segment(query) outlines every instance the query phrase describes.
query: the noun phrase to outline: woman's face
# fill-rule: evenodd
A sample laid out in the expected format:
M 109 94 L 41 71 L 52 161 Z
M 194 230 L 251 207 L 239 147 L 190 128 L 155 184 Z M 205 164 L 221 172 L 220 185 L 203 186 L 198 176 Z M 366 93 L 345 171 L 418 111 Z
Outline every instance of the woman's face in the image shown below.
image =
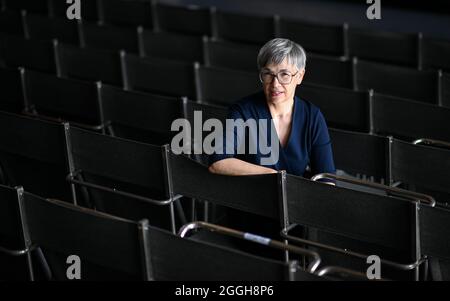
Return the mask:
M 263 88 L 267 101 L 275 104 L 284 102 L 293 99 L 295 94 L 296 86 L 301 83 L 304 75 L 305 69 L 299 71 L 296 66 L 288 63 L 286 58 L 278 65 L 271 63 L 265 66 L 261 71 L 261 78 L 263 82 Z M 278 74 L 278 77 L 273 76 Z

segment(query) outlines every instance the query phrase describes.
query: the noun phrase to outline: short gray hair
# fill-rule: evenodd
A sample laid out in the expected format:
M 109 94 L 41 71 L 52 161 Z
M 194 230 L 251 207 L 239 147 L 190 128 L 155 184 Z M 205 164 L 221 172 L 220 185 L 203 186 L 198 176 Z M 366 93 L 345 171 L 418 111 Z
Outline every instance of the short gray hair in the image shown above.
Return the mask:
M 282 63 L 285 58 L 287 58 L 288 63 L 296 66 L 301 71 L 306 65 L 306 54 L 303 48 L 298 44 L 288 39 L 280 38 L 276 38 L 267 42 L 260 50 L 257 59 L 257 64 L 259 71 L 267 65 L 271 63 L 278 64 Z

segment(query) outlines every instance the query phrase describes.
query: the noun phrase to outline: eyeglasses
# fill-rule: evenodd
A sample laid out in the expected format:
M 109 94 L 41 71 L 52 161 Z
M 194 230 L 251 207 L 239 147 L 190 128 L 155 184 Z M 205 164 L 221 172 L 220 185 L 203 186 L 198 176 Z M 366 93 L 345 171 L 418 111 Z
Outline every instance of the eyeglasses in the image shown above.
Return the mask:
M 260 77 L 260 81 L 264 84 L 271 84 L 275 77 L 276 77 L 278 81 L 281 85 L 287 85 L 291 83 L 294 76 L 298 75 L 298 71 L 294 74 L 289 73 L 291 72 L 286 71 L 282 71 L 276 74 L 271 73 L 273 72 L 267 71 L 261 71 L 259 77 Z

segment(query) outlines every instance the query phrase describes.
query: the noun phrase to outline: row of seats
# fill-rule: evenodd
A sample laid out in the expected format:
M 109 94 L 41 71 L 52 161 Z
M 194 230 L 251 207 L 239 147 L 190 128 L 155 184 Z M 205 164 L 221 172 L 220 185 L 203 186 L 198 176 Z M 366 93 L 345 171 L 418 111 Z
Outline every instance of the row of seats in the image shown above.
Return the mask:
M 290 233 L 295 224 L 320 230 L 318 240 L 340 248 L 339 252 L 326 246 L 324 253 L 319 253 L 325 265 L 334 265 L 338 263 L 357 264 L 360 272 L 364 271 L 365 259 L 346 253 L 343 249 L 350 249 L 361 254 L 377 254 L 386 261 L 386 276 L 417 279 L 420 260 L 425 255 L 445 260 L 450 252 L 440 240 L 425 240 L 431 235 L 435 237 L 447 237 L 448 226 L 441 224 L 437 225 L 433 215 L 448 214 L 446 209 L 435 207 L 433 199 L 423 195 L 415 195 L 385 186 L 377 193 L 326 185 L 299 177 L 285 174 L 233 177 L 209 174 L 206 167 L 189 158 L 171 153 L 168 147 L 141 143 L 91 132 L 63 124 L 43 121 L 7 113 L 1 113 L 1 149 L 0 156 L 3 182 L 11 186 L 21 183 L 28 191 L 50 198 L 61 199 L 135 221 L 147 218 L 152 225 L 175 232 L 184 222 L 180 214 L 175 215 L 174 203 L 185 200 L 180 196 L 207 201 L 213 204 L 232 208 L 263 219 L 274 228 L 263 231 L 260 222 L 242 224 L 237 229 L 274 236 L 276 232 L 284 229 L 283 237 L 296 242 L 295 235 Z M 397 156 L 392 170 L 405 171 L 400 160 L 409 158 L 407 151 L 401 154 L 403 143 L 397 151 L 394 140 L 393 151 Z M 300 240 L 302 244 L 316 247 L 313 240 Z M 431 209 L 431 222 L 421 216 Z M 420 243 L 410 237 L 418 237 L 423 236 Z M 449 223 L 447 218 L 439 221 Z M 420 145 L 415 147 L 430 150 Z M 396 261 L 398 265 L 387 262 Z
M 112 85 L 74 80 L 65 77 L 96 78 L 99 72 L 107 82 L 115 82 L 113 73 L 103 71 L 99 69 L 91 70 L 94 58 L 87 65 L 76 59 L 68 60 L 60 65 L 64 78 L 49 74 L 23 69 L 0 69 L 0 79 L 7 84 L 3 92 L 5 96 L 0 103 L 0 109 L 18 113 L 25 111 L 31 114 L 63 119 L 94 129 L 109 124 L 129 124 L 140 123 L 139 128 L 152 129 L 169 137 L 171 122 L 177 118 L 183 117 L 181 97 L 167 95 L 172 94 L 184 95 L 201 102 L 227 106 L 240 97 L 258 91 L 260 84 L 254 75 L 236 71 L 198 65 L 174 64 L 170 74 L 177 74 L 171 77 L 184 77 L 185 87 L 179 86 L 175 89 L 169 77 L 165 78 L 164 72 L 169 66 L 166 61 L 146 60 L 133 56 L 124 55 L 122 59 L 126 80 L 127 91 Z M 450 108 L 388 96 L 379 93 L 354 91 L 346 89 L 326 87 L 307 83 L 300 85 L 296 95 L 317 105 L 323 113 L 329 126 L 341 129 L 390 136 L 409 141 L 425 138 L 450 142 L 450 133 L 447 126 L 450 114 Z M 64 51 L 77 51 L 81 60 L 83 52 L 69 48 L 60 48 L 61 57 L 65 57 Z M 121 82 L 122 70 L 117 70 L 117 83 Z M 115 69 L 105 61 L 104 68 Z M 96 61 L 98 67 L 101 61 Z M 194 77 L 196 82 L 190 82 Z M 149 94 L 142 92 L 154 92 Z
M 44 280 L 70 280 L 69 276 L 84 280 L 176 280 L 180 281 L 193 280 L 262 280 L 266 281 L 295 280 L 328 280 L 323 271 L 320 277 L 315 274 L 320 258 L 317 253 L 296 247 L 288 248 L 292 252 L 311 257 L 316 264 L 306 271 L 295 261 L 270 260 L 197 240 L 182 238 L 167 231 L 151 226 L 146 219 L 134 221 L 116 217 L 56 200 L 45 199 L 24 191 L 22 187 L 12 188 L 0 185 L 0 237 L 10 238 L 9 245 L 0 245 L 0 260 L 1 264 L 0 279 L 12 281 L 15 274 L 19 279 Z M 72 274 L 67 272 L 67 260 L 72 258 L 77 255 L 80 269 Z M 280 242 L 271 241 L 272 245 L 285 246 Z M 225 235 L 233 229 L 221 228 Z M 12 270 L 7 270 L 12 260 L 15 264 Z
M 161 61 L 160 65 L 166 64 L 166 69 L 156 69 L 158 85 L 170 85 L 172 90 L 181 90 L 177 93 L 193 98 L 196 95 L 192 65 L 197 60 L 206 66 L 223 68 L 249 72 L 247 77 L 251 77 L 252 87 L 260 87 L 257 77 L 255 63 L 258 49 L 254 47 L 240 47 L 236 44 L 192 37 L 169 34 L 140 31 L 139 37 L 125 34 L 123 39 L 121 32 L 111 28 L 104 31 L 105 27 L 93 26 L 100 31 L 92 35 L 88 44 L 91 48 L 81 48 L 53 41 L 27 40 L 13 36 L 1 35 L 2 45 L 0 51 L 0 59 L 7 67 L 22 66 L 41 71 L 56 73 L 60 75 L 91 80 L 101 80 L 110 84 L 127 86 L 127 76 L 122 69 L 124 62 L 120 59 L 118 49 L 127 49 L 140 48 L 139 56 L 128 51 L 123 57 L 135 57 L 141 67 L 149 60 Z M 450 106 L 450 75 L 439 71 L 419 71 L 411 68 L 394 66 L 355 59 L 351 60 L 311 54 L 307 61 L 307 71 L 303 82 L 363 91 L 371 89 L 378 93 L 444 106 Z M 135 80 L 139 80 L 141 76 L 148 76 L 148 72 L 134 76 Z M 228 103 L 236 98 L 227 98 Z M 102 44 L 101 49 L 95 47 Z M 245 75 L 235 75 L 241 78 Z M 166 90 L 159 93 L 168 93 Z M 144 70 L 149 68 L 139 67 Z M 223 98 L 228 97 L 226 93 Z
M 450 49 L 450 41 L 424 37 L 421 33 L 415 34 L 376 31 L 352 27 L 347 24 L 335 25 L 314 23 L 297 20 L 286 19 L 279 16 L 260 16 L 221 11 L 214 8 L 190 6 L 176 6 L 149 1 L 111 0 L 112 1 L 99 0 L 85 3 L 82 9 L 82 19 L 121 26 L 142 26 L 160 31 L 170 31 L 196 35 L 203 35 L 212 36 L 219 39 L 256 44 L 261 44 L 274 37 L 286 37 L 298 41 L 309 51 L 338 56 L 357 57 L 363 59 L 410 66 L 421 69 L 437 69 L 450 70 L 450 61 L 447 54 Z M 24 9 L 28 12 L 60 17 L 65 17 L 66 7 L 61 1 L 49 0 L 39 0 L 30 4 L 25 1 L 6 1 L 3 7 L 7 10 L 15 10 Z M 11 16 L 4 21 L 13 24 L 22 24 Z M 382 49 L 378 45 L 386 45 Z M 20 33 L 20 28 L 15 31 Z

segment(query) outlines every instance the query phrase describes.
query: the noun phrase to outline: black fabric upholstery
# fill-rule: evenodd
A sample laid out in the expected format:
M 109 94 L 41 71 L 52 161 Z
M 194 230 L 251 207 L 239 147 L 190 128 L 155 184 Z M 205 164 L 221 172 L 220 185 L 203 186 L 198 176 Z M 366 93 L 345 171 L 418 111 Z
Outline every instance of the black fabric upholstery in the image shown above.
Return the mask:
M 450 115 L 450 108 L 444 108 L 433 105 L 412 101 L 397 98 L 378 94 L 374 94 L 373 98 L 372 113 L 374 132 L 385 135 L 393 135 L 402 138 L 404 137 L 411 141 L 420 138 L 428 138 L 446 141 L 450 141 L 450 129 L 449 125 Z
M 241 98 L 253 93 L 261 89 L 261 83 L 260 83 L 256 72 L 253 73 L 238 71 L 208 67 L 199 66 L 198 72 L 200 85 L 200 95 L 199 100 L 218 104 L 227 105 L 234 103 Z M 233 90 L 229 88 L 233 86 Z
M 422 44 L 422 62 L 424 68 L 441 69 L 450 72 L 450 58 L 448 54 L 450 50 L 450 41 L 446 40 L 437 39 L 429 37 L 424 37 Z
M 420 231 L 422 254 L 443 259 L 450 260 L 450 244 L 447 238 L 450 237 L 450 228 L 449 224 L 450 220 L 450 211 L 446 209 L 426 206 L 421 206 L 420 211 Z
M 55 59 L 52 41 L 44 41 L 26 40 L 16 36 L 0 35 L 0 65 L 2 61 L 4 65 L 8 67 L 16 67 L 21 66 L 44 72 L 55 73 Z
M 328 126 L 343 129 L 365 132 L 369 132 L 370 123 L 369 116 L 369 94 L 362 92 L 358 92 L 345 89 L 333 88 L 309 84 L 305 84 L 298 87 L 296 94 L 298 96 L 302 99 L 307 100 L 319 107 L 327 122 Z
M 378 31 L 350 27 L 348 32 L 349 54 L 356 57 L 373 61 L 378 61 L 390 63 L 398 65 L 407 65 L 413 67 L 417 67 L 418 61 L 418 34 L 410 34 L 390 32 Z
M 192 99 L 195 99 L 194 69 L 193 64 L 189 63 L 174 61 L 159 59 L 141 58 L 137 56 L 127 54 L 125 58 L 126 70 L 126 74 L 130 89 L 132 90 L 149 92 L 173 96 L 186 96 Z
M 28 14 L 27 13 L 26 18 L 27 30 L 30 38 L 33 39 L 49 40 L 54 39 L 58 39 L 59 42 L 72 44 L 77 45 L 79 44 L 78 27 L 76 22 L 70 21 L 66 19 L 58 18 L 49 18 L 45 16 Z
M 171 128 L 171 123 L 176 119 L 183 117 L 182 106 L 182 102 L 180 98 L 173 98 L 141 93 L 125 91 L 115 87 L 106 85 L 102 85 L 101 92 L 101 97 L 103 113 L 103 117 L 106 123 L 110 122 L 115 135 L 124 138 L 157 144 L 158 141 L 151 141 L 152 136 L 157 135 L 162 141 L 158 142 L 170 143 L 170 139 L 172 135 Z
M 101 80 L 103 82 L 121 86 L 122 82 L 122 78 L 119 53 L 114 51 L 87 49 L 83 49 L 72 47 L 65 45 L 58 45 L 58 52 L 61 68 L 61 75 L 65 77 L 70 77 L 80 79 L 95 81 Z
M 98 21 L 97 5 L 97 1 L 82 1 L 81 10 L 81 14 L 82 20 L 94 21 Z M 68 5 L 66 1 L 54 0 L 48 0 L 50 5 L 50 13 L 52 16 L 66 18 L 67 14 Z
M 209 65 L 214 67 L 227 68 L 244 71 L 255 72 L 257 69 L 256 59 L 258 54 L 259 48 L 252 45 L 241 44 L 225 41 L 218 41 L 209 39 L 206 43 L 207 52 L 206 53 L 207 57 L 206 60 Z
M 175 193 L 204 200 L 207 200 L 220 205 L 237 209 L 258 215 L 275 219 L 279 219 L 278 184 L 278 178 L 276 174 L 267 175 L 245 176 L 226 176 L 209 173 L 206 167 L 182 155 L 177 155 L 171 154 L 170 161 L 172 172 L 173 188 Z
M 7 249 L 16 250 L 25 249 L 22 230 L 18 199 L 17 193 L 16 189 L 1 185 L 0 184 L 0 246 Z
M 443 149 L 417 145 L 412 144 L 398 140 L 394 140 L 392 147 L 392 176 L 394 181 L 403 181 L 405 184 L 416 185 L 416 190 L 426 193 L 431 193 L 426 190 L 449 193 L 448 181 L 450 168 L 450 151 Z M 449 199 L 440 199 L 441 202 L 447 202 Z
M 0 114 L 0 163 L 11 186 L 23 185 L 26 190 L 43 196 L 60 198 L 64 200 L 71 200 L 69 186 L 65 180 L 67 173 L 67 163 L 66 165 L 64 134 L 63 126 L 59 124 L 46 122 L 2 112 Z
M 332 57 L 315 55 L 309 54 L 311 55 L 307 55 L 306 70 L 304 77 L 304 83 L 310 83 L 343 88 L 352 88 L 353 84 L 352 79 L 352 69 L 351 62 L 347 60 Z
M 307 52 L 311 51 L 317 53 L 329 54 L 338 56 L 344 54 L 344 48 L 343 27 L 339 25 L 327 25 L 316 23 L 301 22 L 297 20 L 290 20 L 281 18 L 279 23 L 280 29 L 280 37 L 288 38 L 299 43 Z
M 415 100 L 430 103 L 437 103 L 437 73 L 432 71 L 419 71 L 415 69 L 382 64 L 358 60 L 356 67 L 356 81 L 357 89 L 361 91 L 372 89 L 376 92 Z
M 328 185 L 307 180 L 296 176 L 287 175 L 287 194 L 289 219 L 290 223 L 297 223 L 340 234 L 355 239 L 370 243 L 377 244 L 397 250 L 410 251 L 411 246 L 413 209 L 413 205 L 409 202 L 396 198 L 361 192 Z
M 16 11 L 4 11 L 0 12 L 0 31 L 4 33 L 10 34 L 14 34 L 23 37 L 24 35 L 24 30 L 21 16 L 20 12 Z
M 151 57 L 156 57 L 191 62 L 203 62 L 203 46 L 201 37 L 173 33 L 159 32 L 157 33 L 144 30 L 141 37 L 144 54 L 144 56 Z
M 101 9 L 99 15 L 103 17 L 99 20 L 105 23 L 114 24 L 121 26 L 143 26 L 148 28 L 152 28 L 153 24 L 152 15 L 151 10 L 152 10 L 150 1 L 138 1 L 116 0 L 99 0 L 99 6 Z
M 94 83 L 59 78 L 55 76 L 26 70 L 24 77 L 25 81 L 27 101 L 29 106 L 34 106 L 35 110 L 40 114 L 71 121 L 84 123 L 92 125 L 96 125 L 100 124 L 99 110 L 96 87 Z
M 124 50 L 128 52 L 137 53 L 138 51 L 138 46 L 137 33 L 135 28 L 125 28 L 113 26 L 100 26 L 95 24 L 89 23 L 83 23 L 82 28 L 84 41 L 84 45 L 88 48 L 93 48 L 109 50 L 116 51 L 120 50 Z
M 334 129 L 329 129 L 329 133 L 331 138 L 334 160 L 337 169 L 343 170 L 350 174 L 364 174 L 368 176 L 373 176 L 378 180 L 383 179 L 387 179 L 387 169 L 388 159 L 387 155 L 388 139 L 384 137 Z
M 67 280 L 66 275 L 67 266 L 66 261 L 68 255 L 77 255 L 81 259 L 82 271 L 81 276 L 83 280 L 98 280 L 108 277 L 109 270 L 122 272 L 124 278 L 132 277 L 143 279 L 143 269 L 141 253 L 139 245 L 139 235 L 137 223 L 103 214 L 57 201 L 45 200 L 30 194 L 24 194 L 24 209 L 31 242 L 43 248 L 45 256 L 47 251 L 52 254 L 48 257 L 49 264 L 54 276 L 58 280 Z M 95 273 L 89 273 L 95 269 L 90 267 L 91 263 L 106 269 L 105 274 L 96 275 Z M 52 252 L 63 255 L 59 262 Z
M 209 243 L 180 238 L 170 233 L 164 232 L 153 228 L 149 228 L 149 238 L 154 276 L 156 280 L 213 280 L 217 281 L 230 280 L 251 280 L 253 281 L 258 280 L 263 281 L 288 280 L 288 271 L 287 264 L 283 262 L 266 259 Z M 319 278 L 300 270 L 296 274 L 298 280 L 319 280 Z M 184 256 L 179 256 L 181 250 Z
M 6 69 L 0 68 L 0 81 L 2 84 L 2 95 L 0 98 L 0 110 L 9 111 L 14 113 L 18 113 L 22 111 L 24 106 L 23 101 L 23 95 L 21 81 L 21 77 L 18 69 Z
M 211 21 L 209 9 L 195 6 L 183 7 L 170 5 L 161 3 L 157 3 L 158 24 L 161 31 L 170 31 L 183 33 L 197 35 L 211 35 Z
M 444 73 L 442 79 L 441 95 L 442 103 L 443 106 L 450 107 L 450 74 L 448 73 Z
M 274 21 L 273 17 L 240 14 L 229 12 L 218 11 L 216 14 L 217 30 L 217 37 L 226 40 L 231 40 L 239 42 L 253 43 L 261 46 L 266 42 L 275 37 Z M 243 27 L 247 30 L 242 30 Z

